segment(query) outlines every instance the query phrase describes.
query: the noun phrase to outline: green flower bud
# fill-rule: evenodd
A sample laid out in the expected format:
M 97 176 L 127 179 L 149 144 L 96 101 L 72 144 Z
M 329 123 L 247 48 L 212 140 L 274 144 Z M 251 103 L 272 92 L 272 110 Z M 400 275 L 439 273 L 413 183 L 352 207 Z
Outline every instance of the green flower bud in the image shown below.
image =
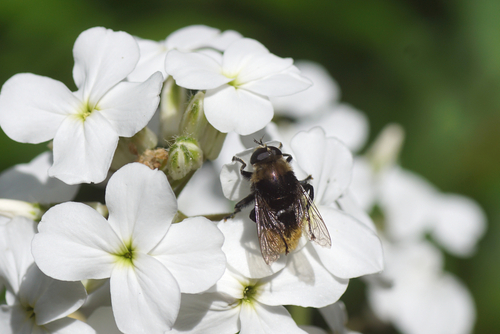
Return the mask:
M 168 140 L 180 134 L 179 126 L 187 100 L 187 90 L 175 84 L 174 80 L 170 75 L 164 83 L 161 94 L 161 100 L 159 108 L 160 110 L 160 121 L 161 145 L 166 145 Z
M 170 147 L 168 160 L 167 163 L 167 176 L 172 180 L 179 180 L 201 167 L 203 160 L 203 152 L 199 146 L 197 140 L 187 137 L 179 137 L 174 144 Z
M 196 139 L 199 143 L 205 157 L 205 159 L 212 160 L 216 159 L 220 152 L 227 133 L 222 133 L 214 128 L 207 120 L 204 113 L 204 99 L 205 93 L 201 91 L 192 97 L 184 113 L 180 124 L 180 128 L 182 135 L 188 136 Z

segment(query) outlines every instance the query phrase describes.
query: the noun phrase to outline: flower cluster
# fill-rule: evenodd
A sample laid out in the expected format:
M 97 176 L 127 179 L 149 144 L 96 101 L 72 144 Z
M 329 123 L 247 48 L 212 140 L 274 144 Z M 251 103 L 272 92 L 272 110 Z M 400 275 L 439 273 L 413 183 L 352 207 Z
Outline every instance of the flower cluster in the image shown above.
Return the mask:
M 368 275 L 369 295 L 376 314 L 413 334 L 412 324 L 423 323 L 426 296 L 435 294 L 450 318 L 464 316 L 453 333 L 463 333 L 474 317 L 468 292 L 452 275 L 440 275 L 442 261 L 438 252 L 421 238 L 425 232 L 432 233 L 436 241 L 458 256 L 471 253 L 485 226 L 481 210 L 468 198 L 441 194 L 393 164 L 395 158 L 390 144 L 378 144 L 364 157 L 352 157 L 366 142 L 368 125 L 365 115 L 339 100 L 339 88 L 322 67 L 315 63 L 278 57 L 259 42 L 236 33 L 198 25 L 180 29 L 159 43 L 99 27 L 83 31 L 75 42 L 73 77 L 78 91 L 72 92 L 61 82 L 32 74 L 16 74 L 3 85 L 0 95 L 0 126 L 11 139 L 25 143 L 49 142 L 50 149 L 26 165 L 19 165 L 0 174 L 0 285 L 5 291 L 5 302 L 0 307 L 1 333 L 273 333 L 319 333 L 323 329 L 297 325 L 285 305 L 318 308 L 334 333 L 354 333 L 347 329 L 345 307 L 340 300 L 351 279 Z M 384 212 L 384 230 L 367 214 L 374 206 Z M 429 323 L 424 332 L 443 332 L 443 323 Z M 466 237 L 450 228 L 450 220 L 459 220 Z M 429 260 L 423 279 L 415 279 L 422 273 L 418 265 Z M 403 294 L 414 289 L 411 302 Z M 376 283 L 389 281 L 392 289 Z M 274 251 L 272 261 L 265 253 Z

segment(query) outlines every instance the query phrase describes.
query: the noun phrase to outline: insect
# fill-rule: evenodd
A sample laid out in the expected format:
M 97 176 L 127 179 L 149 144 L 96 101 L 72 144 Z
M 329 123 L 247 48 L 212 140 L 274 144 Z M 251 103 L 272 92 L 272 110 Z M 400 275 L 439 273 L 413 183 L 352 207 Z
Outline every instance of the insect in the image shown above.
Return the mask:
M 318 210 L 313 202 L 314 196 L 314 188 L 307 182 L 313 178 L 309 176 L 301 182 L 297 179 L 290 164 L 293 157 L 289 154 L 283 154 L 281 150 L 281 142 L 279 147 L 265 145 L 260 141 L 253 140 L 259 145 L 251 156 L 250 163 L 253 167 L 253 172 L 245 171 L 246 164 L 241 158 L 234 156 L 233 161 L 241 162 L 240 172 L 242 176 L 251 182 L 251 194 L 236 204 L 233 214 L 227 218 L 232 217 L 254 201 L 254 206 L 249 215 L 250 219 L 256 222 L 261 252 L 265 262 L 269 265 L 278 259 L 281 254 L 287 254 L 296 248 L 303 232 L 307 235 L 310 240 L 324 247 L 331 248 L 331 239 L 327 228 Z

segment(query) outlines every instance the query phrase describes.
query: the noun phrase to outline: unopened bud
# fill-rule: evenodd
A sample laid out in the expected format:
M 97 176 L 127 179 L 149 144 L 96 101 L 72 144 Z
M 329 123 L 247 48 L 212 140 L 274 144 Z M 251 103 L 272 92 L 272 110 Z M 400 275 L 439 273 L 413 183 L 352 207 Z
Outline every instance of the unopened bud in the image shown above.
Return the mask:
M 204 113 L 204 101 L 205 93 L 202 90 L 192 97 L 183 115 L 180 126 L 181 134 L 187 136 L 194 138 L 198 141 L 206 160 L 213 160 L 217 158 L 222 148 L 227 133 L 222 133 L 213 127 L 207 120 Z
M 183 178 L 191 172 L 200 168 L 203 162 L 203 152 L 199 146 L 199 145 L 196 139 L 185 137 L 179 137 L 169 150 L 169 155 L 167 163 L 167 175 L 173 180 L 179 180 Z
M 167 141 L 180 134 L 180 124 L 181 120 L 187 100 L 187 90 L 175 84 L 175 81 L 170 75 L 164 83 L 161 94 L 160 111 L 160 121 L 161 145 L 166 145 Z
M 17 216 L 20 216 L 28 218 L 32 220 L 39 221 L 44 212 L 43 211 L 38 204 L 31 203 L 22 201 L 7 199 L 0 199 L 0 215 L 10 218 L 13 218 Z
M 376 172 L 380 171 L 396 163 L 404 140 L 405 133 L 403 128 L 398 124 L 389 124 L 383 129 L 367 152 L 367 157 Z

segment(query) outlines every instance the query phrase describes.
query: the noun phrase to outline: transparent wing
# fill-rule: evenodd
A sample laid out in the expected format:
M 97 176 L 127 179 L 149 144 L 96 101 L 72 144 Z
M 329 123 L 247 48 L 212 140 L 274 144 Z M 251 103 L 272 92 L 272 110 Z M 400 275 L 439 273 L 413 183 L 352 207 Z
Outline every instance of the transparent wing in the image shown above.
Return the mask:
M 323 247 L 331 248 L 331 239 L 327 228 L 317 208 L 311 199 L 309 195 L 302 186 L 300 186 L 301 196 L 302 200 L 300 205 L 303 212 L 304 217 L 302 222 L 303 226 L 302 225 L 303 230 L 307 233 L 309 239 L 319 245 Z
M 279 259 L 280 255 L 286 249 L 286 245 L 279 231 L 279 228 L 282 224 L 278 220 L 275 213 L 268 205 L 264 199 L 260 195 L 256 194 L 255 199 L 255 209 L 257 229 L 260 245 L 262 255 L 267 265 L 269 265 Z

